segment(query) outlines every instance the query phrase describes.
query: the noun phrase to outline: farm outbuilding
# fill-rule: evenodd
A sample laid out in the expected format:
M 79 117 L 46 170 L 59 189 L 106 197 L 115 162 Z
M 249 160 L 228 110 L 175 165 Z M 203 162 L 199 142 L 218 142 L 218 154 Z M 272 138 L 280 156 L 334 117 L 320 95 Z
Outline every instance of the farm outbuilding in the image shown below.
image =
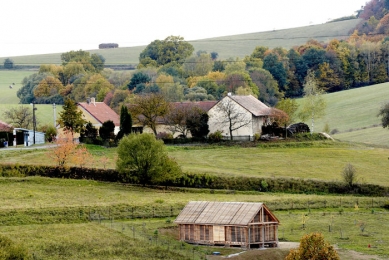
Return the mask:
M 233 246 L 249 248 L 268 247 L 278 247 L 278 229 L 279 221 L 273 213 L 262 203 L 234 202 L 219 202 L 197 201 L 191 201 L 185 207 L 178 216 L 175 221 L 179 227 L 179 239 L 186 242 L 195 244 Z

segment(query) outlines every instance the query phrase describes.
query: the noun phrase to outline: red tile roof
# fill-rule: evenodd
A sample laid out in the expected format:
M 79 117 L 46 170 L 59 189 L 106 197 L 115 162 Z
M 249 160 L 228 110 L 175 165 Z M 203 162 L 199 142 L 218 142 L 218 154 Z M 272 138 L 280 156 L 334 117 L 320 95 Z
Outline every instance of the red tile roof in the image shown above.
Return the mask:
M 12 131 L 13 127 L 10 125 L 0 120 L 0 131 L 8 132 Z
M 88 102 L 90 103 L 85 102 L 81 102 L 77 104 L 88 112 L 91 115 L 102 124 L 103 123 L 109 120 L 114 121 L 112 122 L 116 125 L 114 126 L 120 126 L 120 118 L 118 114 L 107 105 L 103 102 Z

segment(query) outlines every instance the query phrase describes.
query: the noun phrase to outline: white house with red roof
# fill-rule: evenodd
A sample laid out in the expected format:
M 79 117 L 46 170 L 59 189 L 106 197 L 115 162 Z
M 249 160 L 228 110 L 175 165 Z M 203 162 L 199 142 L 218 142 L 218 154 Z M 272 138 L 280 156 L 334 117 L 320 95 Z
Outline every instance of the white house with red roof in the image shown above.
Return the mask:
M 119 132 L 120 128 L 120 116 L 106 104 L 103 102 L 96 102 L 94 97 L 89 100 L 91 101 L 77 103 L 78 107 L 82 112 L 85 120 L 92 123 L 92 125 L 98 129 L 102 126 L 103 123 L 109 120 L 113 121 L 115 125 L 115 129 L 114 131 L 115 135 Z

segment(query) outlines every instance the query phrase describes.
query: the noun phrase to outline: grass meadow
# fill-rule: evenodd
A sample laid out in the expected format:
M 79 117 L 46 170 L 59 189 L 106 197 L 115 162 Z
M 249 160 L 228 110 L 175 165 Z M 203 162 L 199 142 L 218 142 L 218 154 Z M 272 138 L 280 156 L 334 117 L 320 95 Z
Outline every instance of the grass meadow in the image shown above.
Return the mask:
M 281 143 L 273 145 L 266 144 L 248 148 L 239 146 L 227 147 L 213 145 L 188 147 L 168 146 L 169 155 L 175 159 L 185 172 L 206 173 L 220 175 L 259 177 L 277 177 L 317 179 L 329 181 L 340 181 L 342 171 L 346 164 L 350 163 L 356 168 L 360 182 L 389 186 L 389 178 L 387 171 L 389 162 L 388 157 L 388 149 L 372 147 L 366 145 L 336 142 L 305 143 L 293 143 L 288 146 Z M 49 159 L 46 149 L 25 149 L 9 150 L 3 149 L 0 154 L 0 163 L 8 163 L 54 165 L 54 161 Z M 115 168 L 116 148 L 108 148 L 88 146 L 95 159 L 89 167 L 104 168 Z
M 374 255 L 389 256 L 389 249 L 385 246 L 389 240 L 387 229 L 389 213 L 378 207 L 389 203 L 387 198 L 358 197 L 354 196 L 331 196 L 296 194 L 245 192 L 230 193 L 222 190 L 213 192 L 196 189 L 185 189 L 178 191 L 146 188 L 116 183 L 106 183 L 88 180 L 52 179 L 39 177 L 11 178 L 1 177 L 0 182 L 0 232 L 27 247 L 37 259 L 196 259 L 203 259 L 204 255 L 213 251 L 220 251 L 224 253 L 242 251 L 238 249 L 229 249 L 184 245 L 177 241 L 177 232 L 172 221 L 187 202 L 193 200 L 264 202 L 273 210 L 281 223 L 279 234 L 281 241 L 298 241 L 303 234 L 315 231 L 321 231 L 327 240 L 341 248 L 355 250 Z M 156 219 L 151 218 L 161 208 L 174 209 L 170 215 Z M 305 228 L 301 225 L 305 219 Z
M 323 118 L 315 119 L 314 132 L 322 132 L 327 123 L 331 131 L 336 129 L 338 133 L 334 134 L 333 138 L 344 141 L 361 142 L 389 147 L 389 133 L 387 129 L 383 129 L 381 123 L 380 119 L 377 115 L 381 106 L 389 101 L 389 83 L 380 84 L 323 95 L 327 105 L 326 114 Z M 311 127 L 311 122 L 309 119 L 306 123 Z M 300 103 L 303 99 L 298 99 L 297 102 Z
M 19 99 L 16 95 L 17 91 L 22 87 L 22 80 L 26 77 L 35 73 L 34 71 L 26 70 L 0 70 L 0 89 L 1 93 L 0 98 L 0 104 L 3 105 L 13 104 L 17 104 L 19 103 Z M 12 86 L 12 90 L 10 87 L 8 86 Z

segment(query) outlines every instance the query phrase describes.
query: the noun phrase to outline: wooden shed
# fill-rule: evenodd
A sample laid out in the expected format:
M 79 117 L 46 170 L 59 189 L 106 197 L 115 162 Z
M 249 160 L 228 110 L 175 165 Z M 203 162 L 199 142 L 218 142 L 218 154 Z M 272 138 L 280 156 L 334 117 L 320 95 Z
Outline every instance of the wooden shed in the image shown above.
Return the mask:
M 179 236 L 180 240 L 190 243 L 196 244 L 213 245 L 236 246 L 248 248 L 269 247 L 278 247 L 278 229 L 279 221 L 271 211 L 262 203 L 234 202 L 219 202 L 197 201 L 191 201 L 185 207 L 178 216 L 175 221 L 179 227 Z

